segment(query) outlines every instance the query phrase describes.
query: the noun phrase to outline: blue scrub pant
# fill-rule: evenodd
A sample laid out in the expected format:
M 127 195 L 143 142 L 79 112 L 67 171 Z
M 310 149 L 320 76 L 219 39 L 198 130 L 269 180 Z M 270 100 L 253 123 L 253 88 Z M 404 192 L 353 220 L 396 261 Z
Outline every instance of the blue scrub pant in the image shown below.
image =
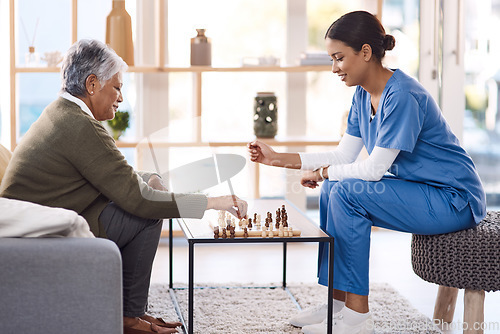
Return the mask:
M 426 235 L 454 232 L 472 227 L 476 225 L 471 211 L 468 205 L 460 211 L 453 206 L 445 190 L 421 183 L 407 181 L 391 177 L 384 177 L 380 181 L 372 182 L 355 179 L 348 179 L 338 182 L 325 180 L 321 190 L 320 201 L 320 227 L 335 238 L 334 247 L 334 289 L 361 295 L 369 295 L 369 259 L 371 227 L 376 226 L 398 231 Z M 319 248 L 318 271 L 319 284 L 328 285 L 328 260 L 329 252 L 327 243 L 322 243 Z

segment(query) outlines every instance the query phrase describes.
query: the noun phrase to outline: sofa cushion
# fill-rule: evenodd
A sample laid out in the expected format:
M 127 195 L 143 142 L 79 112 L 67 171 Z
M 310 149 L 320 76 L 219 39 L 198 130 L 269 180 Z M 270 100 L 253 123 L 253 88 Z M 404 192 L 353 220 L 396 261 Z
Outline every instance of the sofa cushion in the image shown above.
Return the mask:
M 0 144 L 0 183 L 3 178 L 5 171 L 10 160 L 12 155 L 10 151 Z
M 44 206 L 35 203 L 5 198 L 0 198 L 0 237 L 43 237 L 52 236 L 75 237 L 86 237 L 93 238 L 94 236 L 90 231 L 89 226 L 84 218 L 73 211 L 61 208 L 56 208 Z

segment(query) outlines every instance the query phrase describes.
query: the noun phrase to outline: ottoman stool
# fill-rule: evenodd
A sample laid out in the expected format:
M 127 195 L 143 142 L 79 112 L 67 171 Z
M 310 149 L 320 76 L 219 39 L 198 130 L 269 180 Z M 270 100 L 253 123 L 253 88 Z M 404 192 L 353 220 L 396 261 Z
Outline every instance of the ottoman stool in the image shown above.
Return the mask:
M 465 289 L 464 300 L 464 333 L 484 333 L 480 326 L 484 320 L 484 303 L 485 291 L 495 291 L 500 290 L 500 212 L 489 211 L 484 219 L 474 228 L 452 233 L 436 235 L 413 235 L 411 247 L 413 269 L 416 274 L 426 281 L 440 285 L 434 311 L 434 319 L 441 322 L 452 322 L 457 297 L 458 289 Z

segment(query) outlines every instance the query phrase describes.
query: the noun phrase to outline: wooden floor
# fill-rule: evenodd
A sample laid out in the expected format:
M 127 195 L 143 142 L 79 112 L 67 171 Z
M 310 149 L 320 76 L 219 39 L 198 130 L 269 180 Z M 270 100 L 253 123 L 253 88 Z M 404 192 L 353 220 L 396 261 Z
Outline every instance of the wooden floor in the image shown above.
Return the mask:
M 195 282 L 210 282 L 227 283 L 234 282 L 245 283 L 249 282 L 267 284 L 272 283 L 280 283 L 282 279 L 282 246 L 277 244 L 249 244 L 211 245 L 199 244 L 195 246 Z M 410 250 L 411 235 L 382 229 L 378 229 L 372 233 L 372 238 L 370 262 L 370 282 L 387 282 L 409 300 L 413 306 L 431 319 L 438 286 L 424 281 L 414 274 L 411 267 Z M 317 243 L 290 243 L 288 247 L 287 278 L 288 283 L 295 282 L 316 283 L 317 249 Z M 185 238 L 174 238 L 174 282 L 187 283 L 187 272 L 188 247 Z M 485 322 L 491 329 L 484 332 L 500 334 L 500 292 L 486 293 L 485 308 Z M 155 261 L 153 269 L 152 282 L 159 283 L 167 283 L 169 275 L 168 270 L 168 239 L 162 239 Z M 454 330 L 443 331 L 447 334 L 462 333 L 461 328 L 463 317 L 463 290 L 459 293 L 453 326 Z M 315 220 L 317 214 L 313 212 L 308 214 Z

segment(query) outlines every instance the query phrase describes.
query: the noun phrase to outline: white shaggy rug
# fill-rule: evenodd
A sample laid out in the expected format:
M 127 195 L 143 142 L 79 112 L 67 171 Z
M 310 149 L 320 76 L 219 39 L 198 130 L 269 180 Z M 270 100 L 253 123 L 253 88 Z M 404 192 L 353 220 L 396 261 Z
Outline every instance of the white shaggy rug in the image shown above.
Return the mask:
M 222 286 L 214 284 L 202 285 L 214 288 L 195 289 L 194 300 L 195 309 L 194 322 L 194 333 L 212 334 L 227 333 L 301 333 L 300 328 L 296 328 L 288 324 L 288 318 L 299 311 L 287 292 L 279 287 L 271 289 L 267 288 L 260 288 L 256 285 L 250 284 L 243 286 L 252 288 L 245 288 L 240 284 L 229 284 Z M 413 308 L 407 300 L 387 284 L 379 283 L 372 283 L 370 287 L 370 309 L 373 316 L 376 334 L 393 334 L 397 333 L 420 334 L 437 334 L 441 332 L 429 319 Z M 149 306 L 149 313 L 173 321 L 178 319 L 171 300 L 167 284 L 153 284 L 150 289 Z M 313 306 L 326 302 L 327 288 L 316 284 L 295 284 L 287 286 L 302 308 Z M 187 323 L 187 289 L 175 290 L 176 297 L 183 312 L 184 319 Z M 186 287 L 178 284 L 174 287 Z

